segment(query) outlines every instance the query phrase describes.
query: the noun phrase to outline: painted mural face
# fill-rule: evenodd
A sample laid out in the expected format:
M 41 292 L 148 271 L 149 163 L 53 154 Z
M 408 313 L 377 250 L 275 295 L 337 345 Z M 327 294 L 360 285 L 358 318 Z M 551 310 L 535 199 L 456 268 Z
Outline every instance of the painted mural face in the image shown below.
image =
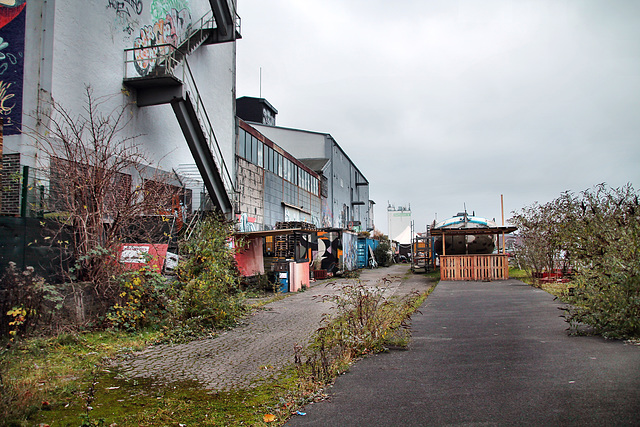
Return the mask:
M 26 9 L 26 0 L 0 0 L 0 114 L 4 122 L 4 135 L 20 134 L 22 121 L 22 103 L 24 68 L 24 52 Z

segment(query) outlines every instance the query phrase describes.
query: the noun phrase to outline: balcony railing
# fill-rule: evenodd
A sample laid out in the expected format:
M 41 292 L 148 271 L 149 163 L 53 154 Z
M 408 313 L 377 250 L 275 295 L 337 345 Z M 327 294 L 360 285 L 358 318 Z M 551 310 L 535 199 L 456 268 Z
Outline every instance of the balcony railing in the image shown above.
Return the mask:
M 216 162 L 228 194 L 235 193 L 233 181 L 216 137 L 215 132 L 203 100 L 187 60 L 183 57 L 181 61 L 177 61 L 175 52 L 179 49 L 169 43 L 156 46 L 125 49 L 124 71 L 125 79 L 141 79 L 166 78 L 173 79 L 174 84 L 183 84 L 192 102 L 202 130 L 206 137 L 208 146 Z M 140 64 L 140 61 L 153 61 L 154 67 L 143 77 L 136 71 L 140 66 L 149 64 Z M 144 54 L 140 52 L 147 50 Z

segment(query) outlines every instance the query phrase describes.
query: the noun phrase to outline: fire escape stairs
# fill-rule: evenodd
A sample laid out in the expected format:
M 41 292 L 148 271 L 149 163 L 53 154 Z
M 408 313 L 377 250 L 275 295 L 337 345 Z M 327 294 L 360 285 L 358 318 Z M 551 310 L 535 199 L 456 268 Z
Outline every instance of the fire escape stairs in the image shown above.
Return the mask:
M 133 90 L 138 107 L 166 104 L 171 105 L 204 183 L 206 189 L 214 205 L 229 218 L 233 215 L 232 196 L 235 192 L 230 174 L 216 138 L 215 133 L 187 61 L 186 57 L 202 45 L 230 42 L 239 38 L 239 20 L 229 0 L 210 0 L 212 10 L 206 14 L 192 26 L 192 30 L 178 46 L 166 45 L 146 46 L 125 50 L 125 76 L 122 84 Z M 152 61 L 155 65 L 146 69 L 146 74 L 134 76 L 136 68 L 136 61 Z
M 222 43 L 232 41 L 241 38 L 240 31 L 240 20 L 236 13 L 233 0 L 209 0 L 214 17 L 217 24 L 215 30 L 209 38 L 208 43 Z

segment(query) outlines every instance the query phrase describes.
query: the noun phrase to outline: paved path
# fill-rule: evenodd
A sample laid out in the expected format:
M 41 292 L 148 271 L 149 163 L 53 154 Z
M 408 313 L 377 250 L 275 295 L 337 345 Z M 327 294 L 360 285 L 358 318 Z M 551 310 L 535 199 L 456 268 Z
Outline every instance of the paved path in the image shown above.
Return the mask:
M 164 345 L 150 347 L 122 363 L 122 376 L 126 378 L 146 377 L 162 383 L 184 380 L 195 380 L 210 390 L 225 390 L 250 387 L 275 374 L 281 368 L 293 362 L 295 345 L 305 346 L 311 336 L 318 328 L 325 313 L 331 313 L 331 302 L 322 302 L 322 295 L 335 295 L 344 284 L 355 281 L 336 279 L 319 282 L 306 291 L 290 295 L 279 301 L 269 304 L 246 319 L 241 325 L 214 338 L 174 346 Z M 363 271 L 360 278 L 363 283 L 385 287 L 388 295 L 394 294 L 401 295 L 414 290 L 426 290 L 429 286 L 423 275 L 407 276 L 408 264 L 401 264 L 390 267 Z
M 330 400 L 305 407 L 307 415 L 292 418 L 287 426 L 421 426 L 570 425 L 579 426 L 640 425 L 640 346 L 593 337 L 568 336 L 558 303 L 549 294 L 514 280 L 493 282 L 440 282 L 412 320 L 412 342 L 408 351 L 397 351 L 368 358 L 355 364 L 347 374 L 338 378 L 330 393 Z

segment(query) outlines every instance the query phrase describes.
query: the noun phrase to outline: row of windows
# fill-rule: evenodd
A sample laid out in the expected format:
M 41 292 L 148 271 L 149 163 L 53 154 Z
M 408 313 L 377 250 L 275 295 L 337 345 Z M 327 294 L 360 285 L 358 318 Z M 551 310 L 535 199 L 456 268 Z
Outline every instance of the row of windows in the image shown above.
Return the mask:
M 250 162 L 273 173 L 313 194 L 318 194 L 318 179 L 270 147 L 264 144 L 254 136 L 240 128 L 238 148 L 238 155 Z

